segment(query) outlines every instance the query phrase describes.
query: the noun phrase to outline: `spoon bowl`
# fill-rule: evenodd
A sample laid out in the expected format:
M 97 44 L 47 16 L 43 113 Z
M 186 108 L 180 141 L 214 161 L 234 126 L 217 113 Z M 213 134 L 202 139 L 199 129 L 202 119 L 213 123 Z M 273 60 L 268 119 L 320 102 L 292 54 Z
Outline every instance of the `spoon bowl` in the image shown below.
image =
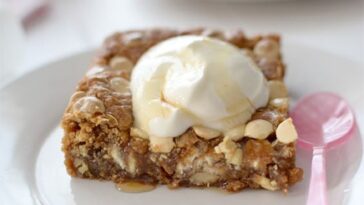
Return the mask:
M 300 100 L 290 114 L 294 121 L 299 135 L 298 142 L 298 146 L 308 149 L 312 149 L 315 147 L 333 148 L 349 140 L 353 133 L 355 125 L 355 117 L 348 104 L 344 99 L 332 93 L 323 92 L 319 93 L 315 93 L 307 96 Z
M 311 176 L 307 201 L 306 205 L 327 205 L 327 192 L 326 183 L 325 160 L 325 156 L 327 149 L 332 149 L 348 141 L 353 134 L 355 126 L 355 117 L 347 102 L 340 97 L 332 93 L 322 92 L 309 95 L 301 99 L 296 105 L 290 114 L 295 124 L 299 136 L 298 141 L 299 146 L 313 151 L 311 172 Z

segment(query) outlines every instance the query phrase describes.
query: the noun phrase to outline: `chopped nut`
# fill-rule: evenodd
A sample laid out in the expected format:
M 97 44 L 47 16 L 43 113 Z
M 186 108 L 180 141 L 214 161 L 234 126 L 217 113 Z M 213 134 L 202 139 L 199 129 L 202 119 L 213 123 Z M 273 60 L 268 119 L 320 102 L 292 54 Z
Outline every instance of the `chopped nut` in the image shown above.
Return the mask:
M 201 126 L 193 126 L 193 129 L 196 134 L 200 137 L 208 140 L 211 139 L 215 138 L 221 135 L 221 132 L 218 131 L 213 129 Z
M 95 66 L 93 67 L 87 71 L 86 75 L 87 77 L 91 77 L 104 71 L 105 71 L 105 68 L 100 66 Z
M 153 137 L 151 136 L 149 137 L 150 141 L 150 148 L 152 152 L 163 153 L 167 153 L 171 151 L 174 148 L 175 144 L 173 140 L 173 138 L 167 137 Z
M 192 129 L 188 129 L 186 132 L 179 137 L 176 138 L 176 145 L 179 147 L 190 147 L 194 145 L 195 143 L 199 141 L 198 137 Z
M 268 81 L 268 83 L 270 94 L 270 99 L 281 98 L 286 98 L 288 96 L 288 92 L 286 87 L 282 81 L 276 80 L 271 80 L 273 81 Z
M 237 141 L 243 138 L 244 136 L 245 129 L 245 125 L 240 125 L 228 131 L 224 134 L 225 138 L 232 139 L 230 140 Z
M 237 144 L 230 139 L 224 138 L 224 139 L 219 145 L 215 147 L 215 152 L 218 153 L 223 153 L 225 156 L 227 162 L 231 164 L 237 165 L 237 166 L 241 165 L 242 161 L 242 150 L 239 148 L 238 148 Z
M 265 120 L 259 119 L 255 120 L 254 120 L 248 123 L 245 128 L 245 134 L 243 135 L 256 139 L 264 139 L 268 137 L 274 130 L 273 129 L 273 125 L 269 122 Z
M 276 98 L 271 100 L 270 99 L 269 105 L 273 107 L 278 109 L 279 111 L 283 112 L 287 112 L 289 104 L 289 102 L 288 98 Z
M 277 80 L 282 79 L 284 74 L 284 70 L 283 65 L 276 59 L 272 59 L 263 58 L 259 59 L 259 60 L 257 64 L 262 71 L 265 76 L 268 80 Z
M 255 55 L 259 58 L 262 58 L 275 59 L 279 57 L 279 45 L 277 42 L 270 39 L 265 39 L 261 40 L 255 45 L 254 50 Z
M 137 162 L 135 158 L 134 154 L 131 154 L 131 152 L 128 156 L 128 165 L 127 170 L 130 174 L 134 175 L 136 174 Z
M 254 182 L 258 184 L 263 188 L 271 191 L 274 191 L 278 189 L 277 183 L 275 181 L 271 181 L 267 178 L 262 176 L 256 175 L 253 179 Z
M 234 153 L 228 161 L 230 163 L 238 166 L 242 164 L 243 154 L 243 153 L 242 149 L 237 148 Z
M 129 81 L 123 78 L 119 77 L 115 77 L 110 80 L 110 82 L 111 88 L 117 92 L 122 93 L 130 92 L 129 91 Z
M 77 169 L 80 174 L 83 174 L 89 170 L 88 166 L 87 165 L 83 160 L 76 158 L 74 161 L 74 165 Z
M 120 56 L 114 56 L 110 61 L 110 67 L 114 70 L 125 70 L 130 72 L 132 69 L 134 65 L 133 64 L 130 60 L 124 57 Z
M 88 96 L 78 99 L 76 102 L 73 106 L 72 109 L 75 114 L 83 114 L 91 116 L 95 114 L 96 113 L 104 113 L 105 109 L 103 102 L 97 98 L 93 96 Z
M 81 91 L 76 91 L 71 97 L 69 101 L 68 105 L 66 109 L 67 112 L 70 112 L 72 108 L 74 102 L 75 102 L 79 99 L 85 96 L 86 94 L 85 92 Z
M 143 138 L 144 139 L 148 139 L 148 135 L 142 130 L 138 128 L 132 127 L 130 130 L 130 136 L 135 137 Z
M 70 101 L 70 102 L 74 102 L 81 98 L 82 97 L 83 97 L 87 94 L 85 92 L 81 91 L 77 91 L 71 96 Z
M 118 146 L 117 145 L 113 145 L 110 151 L 111 153 L 111 155 L 113 159 L 116 163 L 117 164 L 119 165 L 121 169 L 125 169 L 126 167 L 126 165 L 124 161 L 123 156 Z
M 278 125 L 276 132 L 276 136 L 278 140 L 279 141 L 285 144 L 287 144 L 293 142 L 297 140 L 298 136 L 297 132 L 291 118 L 289 118 L 287 119 Z
M 234 152 L 237 147 L 236 143 L 229 139 L 224 139 L 219 145 L 215 147 L 215 152 L 218 153 L 230 153 Z
M 190 177 L 190 181 L 194 184 L 199 185 L 203 185 L 213 183 L 217 181 L 219 177 L 216 175 L 211 173 L 205 172 L 199 172 L 194 174 Z
M 81 145 L 78 147 L 80 155 L 84 157 L 87 157 L 88 153 L 87 154 L 88 149 L 87 149 L 86 145 Z

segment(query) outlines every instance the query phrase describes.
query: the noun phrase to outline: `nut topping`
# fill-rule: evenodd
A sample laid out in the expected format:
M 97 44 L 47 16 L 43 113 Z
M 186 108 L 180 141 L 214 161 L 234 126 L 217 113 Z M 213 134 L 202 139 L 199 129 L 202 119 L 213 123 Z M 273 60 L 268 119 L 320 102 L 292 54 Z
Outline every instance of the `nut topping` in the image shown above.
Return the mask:
M 245 129 L 245 125 L 240 125 L 228 131 L 224 134 L 225 138 L 232 139 L 230 140 L 237 141 L 243 138 L 244 137 Z
M 125 93 L 129 92 L 129 81 L 126 80 L 126 79 L 119 77 L 115 77 L 110 80 L 110 82 L 111 88 L 117 92 L 121 93 Z
M 270 93 L 270 99 L 281 98 L 286 98 L 288 96 L 288 92 L 286 87 L 282 81 L 276 80 L 272 80 L 268 82 L 269 89 Z
M 297 140 L 298 136 L 297 132 L 291 118 L 289 118 L 287 119 L 278 125 L 276 132 L 277 140 L 283 143 L 286 144 L 293 142 Z
M 224 139 L 219 145 L 215 147 L 215 152 L 218 153 L 223 153 L 225 156 L 227 162 L 231 164 L 237 165 L 237 166 L 241 165 L 242 161 L 242 157 L 243 153 L 241 149 L 239 148 L 237 144 L 230 139 L 224 138 Z
M 151 136 L 149 137 L 150 141 L 150 148 L 152 152 L 161 153 L 167 153 L 171 151 L 174 148 L 175 144 L 173 140 L 173 138 L 163 137 L 153 137 Z
M 245 128 L 245 134 L 243 135 L 250 137 L 250 138 L 259 139 L 261 140 L 266 138 L 274 131 L 273 129 L 273 125 L 269 122 L 265 120 L 259 119 L 255 120 L 254 120 L 248 123 Z
M 116 56 L 111 59 L 109 64 L 112 69 L 115 70 L 122 70 L 131 71 L 134 65 L 133 64 L 130 60 L 124 57 L 120 56 Z
M 260 41 L 259 41 L 254 48 L 254 52 L 255 54 L 258 58 L 262 58 L 275 59 L 279 57 L 279 45 L 277 42 L 270 39 L 264 39 Z
M 221 135 L 221 132 L 218 131 L 213 129 L 201 126 L 193 126 L 193 129 L 196 134 L 200 137 L 208 140 L 211 139 L 215 138 Z
M 72 108 L 73 112 L 77 115 L 78 114 L 83 114 L 92 116 L 93 115 L 96 113 L 103 113 L 105 110 L 104 103 L 103 105 L 102 101 L 97 98 L 93 96 L 85 96 L 87 97 L 83 97 L 76 101 Z

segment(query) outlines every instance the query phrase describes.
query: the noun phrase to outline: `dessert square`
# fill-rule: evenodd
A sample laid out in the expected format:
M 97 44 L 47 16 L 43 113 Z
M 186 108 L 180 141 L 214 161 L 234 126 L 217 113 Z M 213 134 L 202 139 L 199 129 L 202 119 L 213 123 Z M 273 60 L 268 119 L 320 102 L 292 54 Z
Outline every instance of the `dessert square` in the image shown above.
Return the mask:
M 164 29 L 136 30 L 116 33 L 106 39 L 102 51 L 80 82 L 65 111 L 62 121 L 64 132 L 62 149 L 65 155 L 65 165 L 70 176 L 92 179 L 113 181 L 122 190 L 131 192 L 151 190 L 154 185 L 164 184 L 171 188 L 186 187 L 219 187 L 231 192 L 236 192 L 247 188 L 288 191 L 288 188 L 302 179 L 303 171 L 295 165 L 295 144 L 297 136 L 294 126 L 288 115 L 288 91 L 283 81 L 285 70 L 280 51 L 280 37 L 276 35 L 259 35 L 247 38 L 241 30 L 227 32 L 207 29 L 194 29 L 182 31 Z M 210 93 L 205 89 L 212 87 L 219 91 L 218 96 L 225 99 L 224 103 L 231 105 L 231 113 L 239 113 L 232 118 L 220 118 L 228 115 L 214 108 L 222 105 L 213 100 L 218 95 L 214 92 Z M 226 65 L 231 72 L 244 70 L 245 73 L 256 72 L 243 79 L 230 80 L 231 76 L 226 77 L 225 68 L 221 65 Z M 260 85 L 256 95 L 244 95 L 232 89 L 225 88 L 258 87 L 253 85 Z M 157 89 L 162 89 L 159 99 L 153 99 L 157 104 L 157 108 L 153 107 L 145 96 L 161 91 Z M 175 115 L 163 114 L 157 117 L 160 110 L 176 113 Z M 165 70 L 163 85 L 158 81 Z M 176 44 L 180 45 L 178 52 L 172 50 Z M 253 68 L 245 70 L 239 67 L 245 65 Z M 204 58 L 213 63 L 199 61 Z M 186 70 L 191 71 L 188 75 Z

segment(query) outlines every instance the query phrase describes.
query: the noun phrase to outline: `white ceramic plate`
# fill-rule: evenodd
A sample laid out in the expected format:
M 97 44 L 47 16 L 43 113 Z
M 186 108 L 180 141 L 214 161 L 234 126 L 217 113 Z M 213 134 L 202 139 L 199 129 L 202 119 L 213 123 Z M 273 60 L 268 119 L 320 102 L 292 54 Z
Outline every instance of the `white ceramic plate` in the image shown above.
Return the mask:
M 156 204 L 160 205 L 169 204 L 207 204 L 211 205 L 220 204 L 271 204 L 305 204 L 310 172 L 310 154 L 298 149 L 297 158 L 297 164 L 305 169 L 305 180 L 293 187 L 287 195 L 279 192 L 270 192 L 262 190 L 248 190 L 244 192 L 233 194 L 229 194 L 213 189 L 181 189 L 171 191 L 164 187 L 160 187 L 151 192 L 136 194 L 121 193 L 115 189 L 112 183 L 78 179 L 72 178 L 67 175 L 63 163 L 63 155 L 60 149 L 60 144 L 62 133 L 58 126 L 64 109 L 75 86 L 84 73 L 95 52 L 90 51 L 49 64 L 23 76 L 7 86 L 0 91 L 0 204 L 43 204 L 62 205 L 85 204 L 89 205 L 98 204 Z M 316 91 L 332 91 L 340 94 L 349 100 L 356 112 L 360 128 L 363 129 L 364 111 L 364 68 L 350 61 L 315 49 L 290 44 L 284 48 L 285 58 L 288 65 L 287 81 L 293 102 L 305 94 Z M 330 204 L 358 204 L 363 200 L 364 179 L 363 168 L 360 164 L 362 157 L 362 138 L 358 131 L 350 142 L 336 150 L 330 151 L 327 156 L 328 188 Z

